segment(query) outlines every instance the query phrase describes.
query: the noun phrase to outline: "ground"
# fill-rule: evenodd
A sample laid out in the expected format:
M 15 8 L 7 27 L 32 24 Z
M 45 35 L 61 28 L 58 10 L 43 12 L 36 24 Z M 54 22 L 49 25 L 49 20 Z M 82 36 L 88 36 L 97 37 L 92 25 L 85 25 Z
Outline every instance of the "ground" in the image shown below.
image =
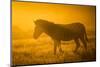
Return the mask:
M 74 62 L 89 61 L 95 61 L 96 59 L 96 55 L 95 42 L 95 38 L 89 38 L 89 41 L 87 42 L 88 44 L 88 51 L 86 52 L 83 45 L 82 46 L 82 42 L 80 47 L 77 52 L 78 53 L 75 53 L 73 52 L 76 46 L 73 40 L 71 41 L 66 42 L 62 42 L 62 44 L 61 45 L 64 52 L 62 53 L 61 54 L 58 50 L 57 53 L 58 54 L 54 55 L 53 46 L 53 42 L 49 37 L 45 38 L 46 37 L 40 37 L 39 39 L 35 40 L 33 38 L 29 39 L 23 39 L 13 40 L 12 43 L 12 53 L 13 61 L 12 59 L 13 65 L 23 65 L 36 64 L 34 65 L 41 64 L 45 64 L 60 63 Z

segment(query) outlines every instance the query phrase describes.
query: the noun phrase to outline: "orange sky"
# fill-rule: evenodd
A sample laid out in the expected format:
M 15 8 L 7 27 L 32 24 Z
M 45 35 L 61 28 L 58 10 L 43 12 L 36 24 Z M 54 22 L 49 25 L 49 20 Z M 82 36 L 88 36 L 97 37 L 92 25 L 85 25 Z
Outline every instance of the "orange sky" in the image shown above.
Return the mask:
M 12 2 L 12 24 L 13 26 L 17 26 L 24 30 L 32 30 L 34 26 L 33 20 L 34 22 L 37 19 L 43 19 L 51 21 L 55 23 L 66 24 L 72 23 L 75 22 L 80 22 L 87 26 L 89 28 L 94 29 L 95 27 L 95 6 L 85 6 L 71 5 L 55 4 L 38 3 L 27 2 Z

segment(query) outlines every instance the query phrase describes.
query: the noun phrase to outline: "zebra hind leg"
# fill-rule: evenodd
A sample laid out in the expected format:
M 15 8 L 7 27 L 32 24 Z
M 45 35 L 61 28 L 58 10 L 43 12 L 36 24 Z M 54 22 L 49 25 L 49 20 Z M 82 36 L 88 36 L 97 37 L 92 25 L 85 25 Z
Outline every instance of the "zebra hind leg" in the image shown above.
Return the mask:
M 87 53 L 87 43 L 84 37 L 81 37 L 80 40 L 81 40 L 86 51 Z
M 76 53 L 77 52 L 79 47 L 80 47 L 79 39 L 76 39 L 74 40 L 76 44 L 76 49 L 75 47 L 74 53 Z

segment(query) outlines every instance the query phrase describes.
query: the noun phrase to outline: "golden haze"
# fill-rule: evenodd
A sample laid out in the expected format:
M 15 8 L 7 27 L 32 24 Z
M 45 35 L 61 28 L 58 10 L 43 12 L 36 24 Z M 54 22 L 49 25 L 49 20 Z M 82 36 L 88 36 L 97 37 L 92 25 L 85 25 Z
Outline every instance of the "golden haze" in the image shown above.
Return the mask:
M 96 15 L 96 7 L 94 6 L 88 6 L 74 5 L 54 4 L 44 3 L 26 2 L 19 2 L 13 1 L 12 4 L 12 56 L 13 54 L 12 59 L 13 65 L 19 65 L 36 64 L 40 64 L 57 63 L 71 62 L 84 61 L 91 61 L 95 60 L 96 56 L 95 54 L 96 54 L 95 33 Z M 84 24 L 86 28 L 87 35 L 89 39 L 88 48 L 88 53 L 86 57 L 84 54 L 84 49 L 82 45 L 79 50 L 79 56 L 78 54 L 74 54 L 73 51 L 75 48 L 76 47 L 74 41 L 62 42 L 62 48 L 64 51 L 64 53 L 59 56 L 57 56 L 53 55 L 53 42 L 49 36 L 45 34 L 40 36 L 37 40 L 33 39 L 33 33 L 35 25 L 34 26 L 34 21 L 38 19 L 42 19 L 46 20 L 51 21 L 57 24 L 68 24 L 72 23 L 79 22 Z

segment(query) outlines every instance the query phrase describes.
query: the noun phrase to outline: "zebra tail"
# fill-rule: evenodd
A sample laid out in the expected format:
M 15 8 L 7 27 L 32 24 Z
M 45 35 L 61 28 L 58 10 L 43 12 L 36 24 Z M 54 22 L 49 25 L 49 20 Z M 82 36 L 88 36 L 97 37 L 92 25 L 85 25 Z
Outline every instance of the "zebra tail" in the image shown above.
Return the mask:
M 87 34 L 85 29 L 85 35 L 84 33 L 86 41 L 88 41 L 88 39 Z

